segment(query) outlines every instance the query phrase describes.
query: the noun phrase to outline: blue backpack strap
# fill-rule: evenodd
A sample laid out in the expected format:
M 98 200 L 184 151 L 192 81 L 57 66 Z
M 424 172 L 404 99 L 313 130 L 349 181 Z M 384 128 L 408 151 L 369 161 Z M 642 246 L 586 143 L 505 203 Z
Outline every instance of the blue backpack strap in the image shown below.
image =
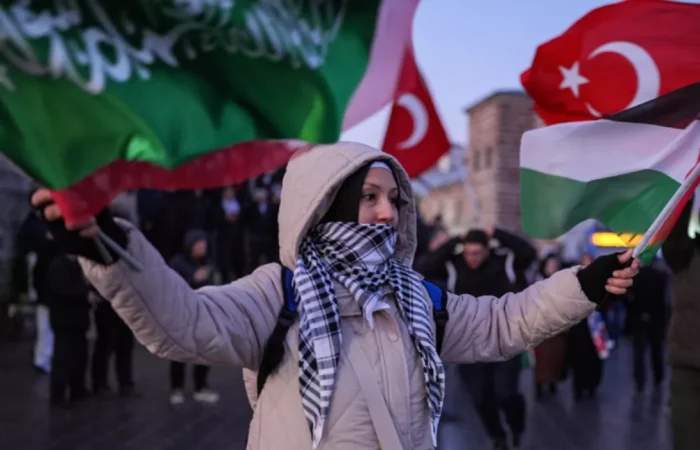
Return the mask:
M 438 355 L 441 353 L 445 330 L 449 315 L 446 308 L 447 298 L 447 292 L 432 283 L 424 280 L 422 282 L 430 297 L 433 305 L 433 315 L 436 327 L 436 348 Z
M 287 333 L 292 324 L 296 321 L 297 315 L 297 307 L 293 284 L 293 271 L 285 267 L 282 267 L 281 276 L 284 303 L 282 308 L 279 313 L 276 325 L 265 346 L 258 374 L 257 381 L 258 396 L 260 394 L 269 375 L 273 373 L 281 363 L 284 353 L 284 342 Z
M 287 267 L 283 267 L 283 291 L 285 299 L 285 308 L 292 313 L 296 313 L 296 307 L 297 309 L 293 284 L 293 278 L 294 274 L 292 270 L 288 269 Z

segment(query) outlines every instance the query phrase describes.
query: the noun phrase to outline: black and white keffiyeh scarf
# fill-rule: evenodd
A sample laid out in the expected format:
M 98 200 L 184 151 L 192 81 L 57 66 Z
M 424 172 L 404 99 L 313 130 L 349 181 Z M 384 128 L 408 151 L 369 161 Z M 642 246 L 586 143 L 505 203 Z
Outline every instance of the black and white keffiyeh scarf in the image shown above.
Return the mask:
M 311 429 L 313 448 L 317 447 L 321 440 L 334 386 L 342 341 L 339 311 L 333 283 L 334 279 L 348 289 L 357 301 L 368 321 L 372 326 L 372 312 L 387 307 L 381 300 L 383 286 L 388 283 L 393 290 L 398 307 L 423 364 L 433 440 L 436 445 L 437 428 L 443 404 L 445 385 L 444 368 L 435 347 L 432 318 L 419 277 L 411 268 L 393 258 L 397 239 L 397 231 L 389 225 L 330 222 L 319 225 L 309 232 L 302 243 L 294 275 L 295 292 L 299 305 L 300 328 L 299 359 L 301 396 L 304 410 Z

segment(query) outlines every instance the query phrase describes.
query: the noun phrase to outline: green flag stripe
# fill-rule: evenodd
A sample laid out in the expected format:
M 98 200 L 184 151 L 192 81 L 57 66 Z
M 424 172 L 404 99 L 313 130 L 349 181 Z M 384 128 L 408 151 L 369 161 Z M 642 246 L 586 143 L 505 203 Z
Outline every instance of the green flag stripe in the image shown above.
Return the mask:
M 660 172 L 652 170 L 644 170 L 586 182 L 551 175 L 529 169 L 521 168 L 521 193 L 522 223 L 523 231 L 533 237 L 543 239 L 553 239 L 562 235 L 579 223 L 590 218 L 597 219 L 609 228 L 617 232 L 644 233 L 661 211 L 680 185 L 676 180 Z M 526 213 L 537 210 L 538 214 Z

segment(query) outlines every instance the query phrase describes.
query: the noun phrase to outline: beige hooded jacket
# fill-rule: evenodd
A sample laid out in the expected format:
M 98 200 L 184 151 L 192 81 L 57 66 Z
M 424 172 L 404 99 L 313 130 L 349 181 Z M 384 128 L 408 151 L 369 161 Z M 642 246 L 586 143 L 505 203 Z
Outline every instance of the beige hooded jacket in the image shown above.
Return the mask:
M 266 342 L 273 329 L 283 303 L 280 266 L 272 263 L 229 285 L 192 290 L 164 261 L 138 230 L 122 222 L 129 235 L 128 251 L 146 267 L 138 274 L 121 262 L 107 268 L 82 259 L 85 275 L 128 324 L 140 342 L 154 354 L 164 358 L 191 363 L 215 365 L 235 365 L 244 368 L 246 385 L 254 414 L 249 431 L 248 449 L 281 450 L 310 450 L 312 439 L 302 407 L 298 379 L 298 326 L 292 326 L 287 334 L 284 359 L 276 372 L 269 377 L 259 400 L 255 388 L 255 376 Z M 321 450 L 433 449 L 421 362 L 388 290 L 385 299 L 393 307 L 376 313 L 374 330 L 368 327 L 356 302 L 341 285 L 335 286 L 340 309 L 343 344 L 332 403 L 320 446 Z M 465 363 L 500 360 L 512 357 L 585 318 L 596 306 L 584 296 L 573 269 L 568 269 L 515 295 L 509 294 L 499 298 L 449 295 L 447 306 L 449 314 L 441 356 L 445 363 Z M 344 179 L 369 160 L 383 159 L 393 166 L 404 198 L 412 198 L 410 182 L 402 168 L 389 155 L 361 144 L 337 143 L 297 154 L 290 162 L 283 183 L 279 218 L 281 263 L 293 269 L 302 237 L 324 214 Z M 402 208 L 396 256 L 410 266 L 416 248 L 416 211 L 412 202 Z

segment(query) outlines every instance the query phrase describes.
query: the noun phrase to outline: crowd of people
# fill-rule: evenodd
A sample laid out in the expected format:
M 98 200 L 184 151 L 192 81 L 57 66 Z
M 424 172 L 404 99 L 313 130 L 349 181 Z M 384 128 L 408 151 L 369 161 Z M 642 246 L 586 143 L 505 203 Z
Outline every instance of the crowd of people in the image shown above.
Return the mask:
M 134 382 L 133 357 L 134 335 L 112 308 L 86 280 L 75 257 L 58 253 L 41 219 L 34 213 L 29 215 L 18 238 L 21 261 L 32 255 L 29 274 L 16 271 L 16 283 L 34 291 L 37 302 L 37 339 L 34 364 L 37 370 L 51 374 L 50 401 L 53 406 L 64 407 L 88 396 L 100 397 L 113 395 L 108 377 L 110 359 L 114 354 L 118 394 L 127 397 L 139 394 Z M 278 225 L 282 171 L 239 186 L 206 191 L 138 191 L 124 194 L 109 206 L 113 215 L 135 224 L 168 263 L 192 288 L 229 283 L 245 276 L 264 263 L 279 261 Z M 498 227 L 471 230 L 464 236 L 450 236 L 440 223 L 427 224 L 418 217 L 418 248 L 412 268 L 432 283 L 456 294 L 499 297 L 509 292 L 520 292 L 536 281 L 548 278 L 561 269 L 578 263 L 586 267 L 594 258 L 585 254 L 579 262 L 564 261 L 556 252 L 541 256 L 529 240 Z M 623 331 L 634 337 L 634 379 L 640 392 L 646 385 L 645 352 L 650 348 L 654 383 L 658 388 L 664 377 L 663 348 L 667 314 L 667 269 L 658 262 L 641 270 L 637 284 L 624 303 L 626 326 L 619 327 L 619 305 L 603 313 L 610 335 L 606 350 L 611 350 Z M 465 364 L 459 367 L 484 426 L 497 449 L 508 448 L 508 435 L 517 448 L 525 429 L 525 400 L 518 381 L 526 354 L 505 361 Z M 535 389 L 538 400 L 557 393 L 557 385 L 572 373 L 575 400 L 581 401 L 595 396 L 603 375 L 605 354 L 596 343 L 595 330 L 586 319 L 565 332 L 552 337 L 535 347 Z M 193 399 L 207 403 L 216 403 L 220 396 L 207 384 L 208 365 L 193 364 Z M 170 365 L 170 401 L 174 406 L 185 402 L 186 364 L 173 361 Z M 86 333 L 93 324 L 97 335 L 89 356 Z
M 539 400 L 558 393 L 558 385 L 572 375 L 573 395 L 576 401 L 594 398 L 603 377 L 605 360 L 623 333 L 632 337 L 634 353 L 632 373 L 637 391 L 643 393 L 647 384 L 647 366 L 651 368 L 654 389 L 658 390 L 664 380 L 664 344 L 670 305 L 670 270 L 659 257 L 641 269 L 630 292 L 623 301 L 611 304 L 602 315 L 595 313 L 565 332 L 553 336 L 534 348 L 534 363 L 535 397 Z M 593 255 L 586 253 L 577 261 L 566 261 L 558 251 L 550 251 L 541 256 L 529 240 L 498 227 L 470 230 L 466 235 L 450 237 L 438 221 L 438 225 L 421 224 L 422 236 L 415 268 L 429 280 L 457 294 L 488 295 L 499 297 L 508 292 L 520 292 L 533 283 L 550 277 L 563 268 L 579 265 L 585 267 L 593 261 Z M 517 447 L 525 430 L 525 398 L 520 391 L 519 374 L 528 364 L 528 354 L 523 355 L 501 362 L 463 365 L 459 369 L 485 428 L 497 449 L 507 448 L 507 434 Z M 597 316 L 605 326 L 602 336 L 592 322 Z M 595 342 L 600 336 L 607 347 L 602 350 Z M 647 352 L 651 358 L 647 364 Z
M 135 389 L 133 359 L 134 335 L 109 304 L 85 279 L 76 258 L 59 253 L 44 223 L 34 211 L 27 216 L 17 238 L 18 255 L 13 276 L 16 291 L 30 292 L 36 301 L 36 342 L 34 354 L 34 366 L 39 372 L 51 375 L 50 405 L 65 407 L 88 396 L 103 398 L 117 394 L 123 397 L 138 396 L 139 392 Z M 138 226 L 173 269 L 193 288 L 231 282 L 250 273 L 261 264 L 277 261 L 277 215 L 279 207 L 281 172 L 275 172 L 241 185 L 203 191 L 139 191 L 122 194 L 108 207 L 114 216 Z M 216 404 L 220 395 L 208 385 L 209 366 L 193 365 L 193 400 Z M 178 406 L 185 401 L 186 365 L 172 360 L 170 364 L 170 403 Z M 109 367 L 113 358 L 116 377 L 116 387 L 109 384 Z M 88 330 L 94 330 L 94 342 L 89 353 Z

